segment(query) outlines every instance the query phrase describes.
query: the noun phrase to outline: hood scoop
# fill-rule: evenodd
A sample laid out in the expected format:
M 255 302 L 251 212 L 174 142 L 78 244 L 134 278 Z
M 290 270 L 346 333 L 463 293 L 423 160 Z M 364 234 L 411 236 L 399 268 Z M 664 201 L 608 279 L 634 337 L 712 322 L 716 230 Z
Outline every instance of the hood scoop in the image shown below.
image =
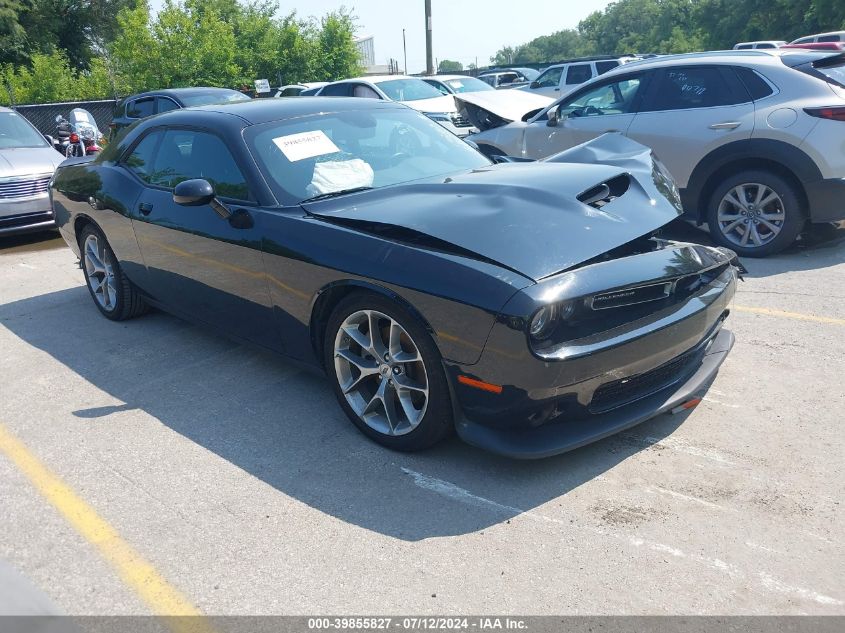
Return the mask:
M 599 209 L 625 194 L 631 183 L 629 174 L 622 174 L 614 178 L 590 188 L 576 196 L 579 201 L 586 205 Z

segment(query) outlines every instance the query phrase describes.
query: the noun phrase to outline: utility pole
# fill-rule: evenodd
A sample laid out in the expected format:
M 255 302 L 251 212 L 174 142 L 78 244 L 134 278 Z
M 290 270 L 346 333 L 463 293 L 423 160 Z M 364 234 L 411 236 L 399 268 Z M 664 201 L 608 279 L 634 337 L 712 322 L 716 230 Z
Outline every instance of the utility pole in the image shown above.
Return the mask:
M 425 0 L 426 33 L 426 75 L 430 76 L 434 74 L 432 42 L 432 28 L 431 5 L 431 0 Z
M 407 54 L 406 43 L 405 30 L 403 27 L 402 31 L 403 37 L 403 42 L 404 64 L 404 74 L 407 75 Z

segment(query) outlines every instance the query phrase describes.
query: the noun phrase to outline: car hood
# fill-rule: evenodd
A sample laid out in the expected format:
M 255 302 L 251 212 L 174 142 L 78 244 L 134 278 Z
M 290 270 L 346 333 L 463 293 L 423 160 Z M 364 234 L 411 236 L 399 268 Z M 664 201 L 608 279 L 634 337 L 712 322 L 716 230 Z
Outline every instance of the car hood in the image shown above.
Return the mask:
M 422 112 L 455 112 L 457 107 L 454 98 L 450 95 L 443 95 L 445 96 L 409 101 L 400 101 L 400 103 Z
M 600 145 L 586 150 L 581 146 L 545 161 L 499 164 L 439 179 L 393 186 L 302 205 L 308 212 L 318 218 L 395 241 L 475 258 L 497 264 L 535 280 L 561 272 L 650 233 L 676 218 L 681 213 L 677 192 L 648 149 L 623 137 L 607 139 L 608 135 L 584 145 Z M 589 163 L 597 157 L 613 159 L 614 153 L 622 156 L 620 165 Z M 599 200 L 590 200 L 602 195 L 605 182 L 612 193 Z M 581 162 L 565 162 L 572 151 Z
M 460 107 L 465 107 L 469 104 L 493 114 L 507 122 L 518 121 L 527 113 L 544 108 L 554 101 L 552 98 L 542 95 L 521 90 L 505 90 L 501 91 L 486 91 L 456 94 L 454 97 Z
M 0 178 L 51 173 L 64 160 L 63 156 L 50 146 L 41 148 L 5 148 L 0 151 Z

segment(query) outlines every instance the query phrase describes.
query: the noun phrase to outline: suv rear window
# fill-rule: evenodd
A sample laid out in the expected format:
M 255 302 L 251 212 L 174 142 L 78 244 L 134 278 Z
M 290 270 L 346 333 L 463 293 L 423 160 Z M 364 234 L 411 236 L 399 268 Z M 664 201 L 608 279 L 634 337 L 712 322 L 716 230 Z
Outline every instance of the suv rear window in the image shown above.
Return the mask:
M 592 78 L 592 70 L 589 64 L 580 64 L 578 65 L 573 65 L 569 67 L 566 77 L 566 85 L 577 85 L 585 82 Z
M 839 55 L 835 55 L 833 58 L 829 57 L 811 60 L 806 60 L 802 58 L 795 60 L 804 63 L 793 65 L 794 69 L 827 82 L 839 88 L 845 89 L 845 56 Z
M 734 69 L 737 73 L 751 96 L 752 100 L 756 101 L 771 95 L 774 91 L 768 83 L 752 69 L 745 67 L 735 67 Z
M 837 66 L 820 67 L 816 69 L 825 76 L 830 83 L 834 83 L 841 87 L 845 87 L 845 64 L 841 64 Z

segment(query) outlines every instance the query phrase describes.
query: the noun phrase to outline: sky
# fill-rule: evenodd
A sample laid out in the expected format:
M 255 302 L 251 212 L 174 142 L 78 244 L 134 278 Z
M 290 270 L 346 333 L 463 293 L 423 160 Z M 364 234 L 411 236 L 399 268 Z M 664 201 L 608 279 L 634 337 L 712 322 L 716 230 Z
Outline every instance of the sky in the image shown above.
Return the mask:
M 609 0 L 542 0 L 530 3 L 517 0 L 432 0 L 433 55 L 439 60 L 446 59 L 459 61 L 465 66 L 478 60 L 479 67 L 488 64 L 491 56 L 503 46 L 523 44 L 538 36 L 577 26 L 578 22 L 594 11 L 604 9 Z M 321 16 L 344 5 L 357 16 L 357 36 L 374 36 L 376 64 L 386 64 L 390 57 L 398 60 L 401 70 L 403 63 L 402 28 L 406 31 L 408 72 L 412 73 L 425 71 L 425 33 L 424 0 L 310 0 L 303 2 L 279 1 L 279 14 L 284 15 L 295 9 L 300 16 Z M 154 11 L 161 7 L 163 0 L 150 0 Z

